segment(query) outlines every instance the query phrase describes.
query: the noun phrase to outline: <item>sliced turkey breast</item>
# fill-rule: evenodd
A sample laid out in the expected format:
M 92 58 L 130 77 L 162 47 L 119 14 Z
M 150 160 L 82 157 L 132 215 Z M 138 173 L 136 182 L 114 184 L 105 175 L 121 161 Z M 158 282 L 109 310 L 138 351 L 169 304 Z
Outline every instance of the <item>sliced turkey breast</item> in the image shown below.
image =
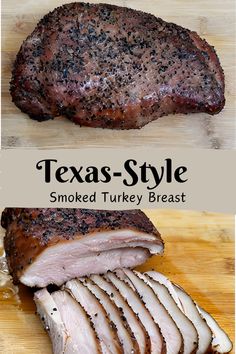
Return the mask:
M 50 337 L 53 348 L 53 354 L 61 354 L 67 352 L 68 346 L 70 346 L 71 339 L 70 338 L 63 321 L 61 315 L 53 298 L 49 293 L 45 287 L 44 289 L 37 291 L 34 295 L 34 300 L 37 308 L 37 312 L 39 315 L 44 327 L 48 333 Z
M 154 280 L 162 284 L 167 288 L 171 295 L 174 300 L 180 309 L 183 310 L 182 305 L 181 303 L 174 287 L 170 280 L 164 275 L 156 271 L 147 271 L 149 272 L 145 272 L 144 275 L 148 275 L 150 277 Z
M 183 310 L 186 315 L 191 321 L 194 325 L 197 330 L 198 334 L 198 347 L 197 354 L 207 353 L 206 352 L 211 349 L 212 333 L 209 327 L 206 322 L 199 313 L 193 300 L 182 288 L 173 284 L 175 290 L 183 307 Z
M 115 304 L 122 312 L 132 332 L 134 337 L 138 344 L 140 354 L 144 354 L 150 351 L 150 340 L 148 335 L 145 329 L 140 321 L 136 316 L 126 301 L 115 287 L 110 281 L 105 280 L 105 278 L 99 275 L 91 275 L 90 279 L 91 278 L 95 284 L 96 284 L 107 293 L 110 298 Z
M 174 284 L 164 275 L 158 272 L 154 271 L 150 271 L 143 273 L 156 281 L 164 285 L 168 290 L 178 306 L 183 312 L 187 311 L 189 313 L 189 317 L 187 313 L 185 314 L 190 318 L 191 316 L 194 323 L 198 332 L 198 338 L 200 335 L 200 341 L 203 351 L 208 346 L 210 339 L 210 330 L 211 332 L 211 342 L 208 348 L 209 351 L 220 353 L 229 353 L 232 349 L 232 343 L 227 335 L 210 314 L 197 305 L 195 301 L 179 286 Z M 200 318 L 196 311 L 195 306 L 200 314 Z M 204 327 L 206 331 L 206 337 L 204 334 Z M 197 353 L 200 353 L 199 348 L 198 349 Z M 185 301 L 186 297 L 189 301 Z
M 83 285 L 79 280 L 71 280 L 65 284 L 64 288 L 68 290 L 84 309 L 90 318 L 99 339 L 103 354 L 115 354 L 122 353 L 122 347 L 117 336 L 117 332 L 103 307 L 97 298 L 90 292 L 88 288 Z
M 141 279 L 132 271 L 128 269 L 122 269 L 125 275 L 129 278 L 143 302 L 145 306 L 148 310 L 152 316 L 154 320 L 159 326 L 166 343 L 167 354 L 175 354 L 182 353 L 183 349 L 183 339 L 181 334 L 176 324 L 158 298 L 150 286 Z
M 231 351 L 232 343 L 226 334 L 209 314 L 195 303 L 183 289 L 169 281 L 165 276 L 158 273 L 152 272 L 152 276 L 128 269 L 119 269 L 113 272 L 109 272 L 102 276 L 98 275 L 68 281 L 60 290 L 50 293 L 45 289 L 36 292 L 34 298 L 38 312 L 51 338 L 54 354 L 119 354 L 145 354 L 149 353 L 160 354 L 173 353 L 198 354 L 204 354 L 212 352 L 221 354 Z M 166 286 L 153 279 L 158 277 L 171 288 L 173 294 L 178 297 L 180 308 L 177 304 Z
M 121 344 L 124 354 L 138 353 L 139 352 L 137 344 L 135 340 L 133 340 L 133 334 L 124 315 L 115 305 L 111 300 L 105 291 L 98 287 L 91 279 L 87 278 L 83 278 L 79 280 L 91 291 L 91 292 L 99 301 L 105 310 L 108 315 L 110 320 L 114 325 L 117 332 L 117 335 Z
M 67 292 L 63 291 L 56 291 L 51 295 L 56 304 L 56 305 L 67 330 L 71 342 L 65 353 L 69 354 L 74 353 L 92 354 L 97 354 L 101 353 L 98 341 L 96 339 L 95 333 L 92 327 L 92 325 L 83 309 Z
M 166 344 L 158 326 L 154 321 L 152 317 L 137 294 L 130 286 L 120 279 L 112 272 L 108 272 L 105 276 L 105 278 L 111 281 L 117 289 L 122 296 L 127 302 L 139 319 L 145 328 L 149 336 L 151 344 L 151 353 L 154 354 L 166 353 Z
M 233 345 L 228 336 L 213 317 L 207 312 L 200 307 L 198 305 L 197 308 L 201 315 L 205 320 L 212 331 L 213 337 L 211 345 L 212 347 L 212 351 L 215 353 L 228 353 L 233 349 Z
M 9 269 L 15 282 L 20 281 L 26 285 L 31 286 L 44 287 L 51 283 L 59 286 L 68 280 L 78 277 L 87 276 L 94 273 L 102 273 L 120 267 L 133 267 L 146 261 L 151 254 L 159 254 L 163 252 L 164 245 L 159 233 L 144 213 L 139 210 L 119 211 L 107 211 L 83 209 L 47 208 L 8 208 L 3 211 L 1 222 L 6 231 L 4 242 Z M 96 261 L 96 267 L 93 266 Z
M 147 275 L 145 275 L 139 272 L 135 272 L 136 275 L 145 282 L 151 287 L 161 303 L 166 309 L 176 324 L 180 331 L 182 335 L 184 344 L 183 349 L 183 353 L 186 354 L 195 353 L 198 347 L 198 334 L 196 328 L 183 312 L 180 310 L 167 288 L 162 284 L 154 280 Z

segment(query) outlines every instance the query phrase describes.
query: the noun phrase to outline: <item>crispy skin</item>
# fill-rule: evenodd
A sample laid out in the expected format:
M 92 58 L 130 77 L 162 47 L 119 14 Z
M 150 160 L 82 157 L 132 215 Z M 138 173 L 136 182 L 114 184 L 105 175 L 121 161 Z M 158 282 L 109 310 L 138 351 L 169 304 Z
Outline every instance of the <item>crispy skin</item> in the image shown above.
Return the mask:
M 123 229 L 134 230 L 138 232 L 144 232 L 156 236 L 156 242 L 162 245 L 162 240 L 159 233 L 144 213 L 139 210 L 115 211 L 106 211 L 85 209 L 47 208 L 6 208 L 2 215 L 1 224 L 6 230 L 6 234 L 4 240 L 4 245 L 10 273 L 12 274 L 16 283 L 24 271 L 37 257 L 46 248 L 60 243 L 64 243 L 81 238 L 85 238 L 100 232 Z
M 94 127 L 121 129 L 139 128 L 161 116 L 177 113 L 203 112 L 215 114 L 221 111 L 224 106 L 224 74 L 213 47 L 195 33 L 174 24 L 166 22 L 150 14 L 126 8 L 103 4 L 70 3 L 57 8 L 45 16 L 22 45 L 16 59 L 13 71 L 10 89 L 14 103 L 32 118 L 41 121 L 64 115 L 76 124 Z

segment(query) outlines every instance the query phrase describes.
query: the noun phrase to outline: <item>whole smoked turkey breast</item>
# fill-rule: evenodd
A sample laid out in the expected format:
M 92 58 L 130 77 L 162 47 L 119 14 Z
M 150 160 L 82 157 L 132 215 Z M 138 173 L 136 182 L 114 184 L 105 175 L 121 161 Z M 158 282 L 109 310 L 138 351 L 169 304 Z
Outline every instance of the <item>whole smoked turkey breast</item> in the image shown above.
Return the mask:
M 23 43 L 15 60 L 10 87 L 12 98 L 16 106 L 35 120 L 42 121 L 63 115 L 75 123 L 86 126 L 116 129 L 126 129 L 139 128 L 151 121 L 167 114 L 205 112 L 213 115 L 221 111 L 224 106 L 224 74 L 214 49 L 196 33 L 172 23 L 168 23 L 150 14 L 123 7 L 104 4 L 90 4 L 77 2 L 64 5 L 57 8 L 43 17 L 34 30 Z

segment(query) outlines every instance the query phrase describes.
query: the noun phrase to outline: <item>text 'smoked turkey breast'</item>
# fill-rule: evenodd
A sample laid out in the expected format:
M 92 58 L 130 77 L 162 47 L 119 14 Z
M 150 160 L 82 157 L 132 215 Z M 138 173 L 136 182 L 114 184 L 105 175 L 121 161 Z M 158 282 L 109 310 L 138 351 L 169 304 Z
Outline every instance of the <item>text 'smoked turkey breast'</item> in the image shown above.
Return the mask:
M 75 123 L 86 126 L 121 129 L 139 128 L 161 116 L 176 113 L 204 112 L 216 115 L 223 107 L 225 102 L 224 93 L 224 74 L 214 49 L 194 32 L 146 13 L 127 8 L 104 4 L 87 4 L 78 2 L 64 5 L 57 8 L 43 17 L 34 30 L 23 43 L 15 61 L 10 88 L 13 102 L 33 119 L 41 121 L 64 115 Z
M 164 245 L 159 233 L 145 214 L 141 210 L 111 211 L 83 209 L 49 208 L 8 208 L 3 211 L 1 222 L 6 231 L 4 243 L 9 269 L 15 281 L 21 281 L 24 285 L 42 287 L 52 284 L 60 285 L 73 278 L 93 274 L 103 273 L 121 267 L 133 267 L 143 263 L 153 254 L 159 254 L 163 252 Z

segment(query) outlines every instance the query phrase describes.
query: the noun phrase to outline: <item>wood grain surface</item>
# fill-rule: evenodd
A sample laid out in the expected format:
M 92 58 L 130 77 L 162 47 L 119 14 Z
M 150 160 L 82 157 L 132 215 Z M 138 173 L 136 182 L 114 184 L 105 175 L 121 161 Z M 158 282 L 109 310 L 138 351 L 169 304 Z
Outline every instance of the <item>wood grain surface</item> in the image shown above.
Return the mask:
M 131 146 L 143 146 L 148 144 L 154 146 L 211 148 L 216 149 L 236 149 L 235 135 L 236 131 L 235 86 L 236 82 L 235 77 L 236 60 L 235 53 L 235 0 L 197 0 L 193 1 L 179 0 L 93 0 L 93 2 L 106 2 L 142 10 L 163 18 L 167 21 L 171 21 L 195 31 L 208 40 L 216 49 L 225 72 L 226 80 L 226 97 L 227 101 L 225 109 L 218 115 L 213 117 L 204 114 L 168 116 L 151 123 L 140 130 L 122 131 L 114 131 L 76 126 L 66 119 L 61 117 L 53 121 L 39 123 L 30 119 L 19 111 L 11 101 L 9 93 L 9 82 L 11 75 L 11 69 L 17 52 L 22 42 L 32 31 L 41 17 L 55 7 L 71 0 L 43 0 L 39 1 L 31 0 L 2 0 L 2 7 L 2 94 L 2 148 L 77 148 L 83 146 L 106 146 L 110 147 Z
M 226 331 L 234 343 L 234 215 L 219 214 L 204 212 L 165 210 L 144 210 L 160 231 L 165 242 L 165 252 L 163 257 L 155 256 L 138 269 L 142 271 L 154 269 L 162 272 L 189 292 L 198 303 L 215 317 L 220 324 Z M 40 321 L 35 312 L 35 308 L 32 298 L 32 290 L 20 285 L 17 296 L 12 296 L 11 290 L 6 288 L 0 288 L 0 353 L 9 354 L 51 354 L 50 340 L 43 329 Z M 4 232 L 0 229 L 0 241 L 2 239 Z

